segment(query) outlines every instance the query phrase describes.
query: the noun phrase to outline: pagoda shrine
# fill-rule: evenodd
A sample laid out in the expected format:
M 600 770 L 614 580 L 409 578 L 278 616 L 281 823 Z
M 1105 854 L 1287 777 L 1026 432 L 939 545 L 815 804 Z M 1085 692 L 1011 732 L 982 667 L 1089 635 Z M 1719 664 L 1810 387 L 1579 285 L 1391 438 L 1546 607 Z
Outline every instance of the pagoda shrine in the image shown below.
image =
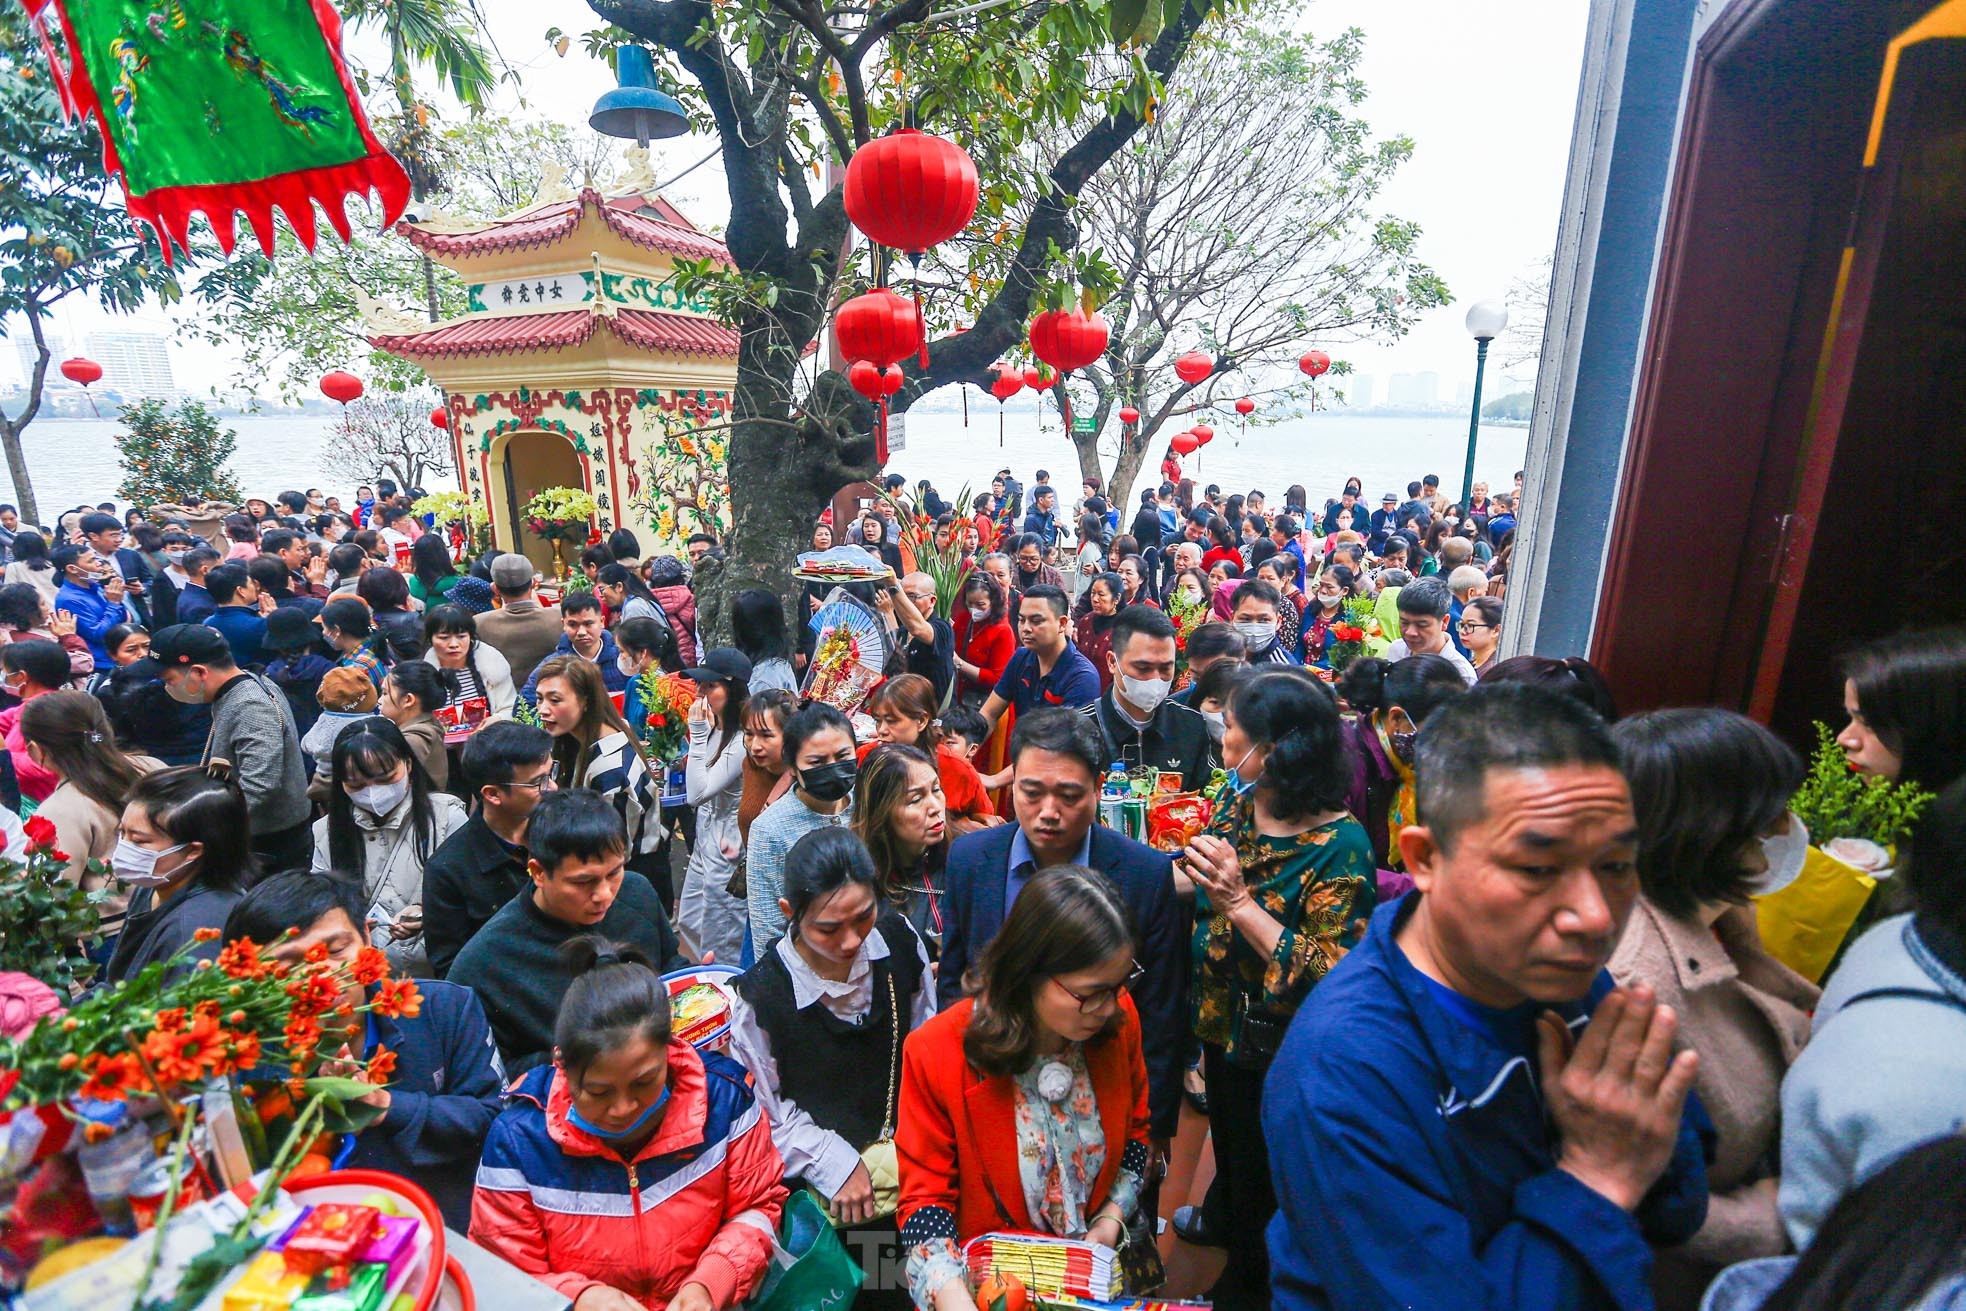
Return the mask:
M 553 486 L 585 489 L 595 500 L 600 534 L 627 525 L 648 548 L 679 549 L 690 532 L 728 528 L 727 431 L 740 334 L 675 285 L 676 259 L 729 261 L 727 251 L 655 192 L 646 149 L 629 147 L 627 171 L 604 188 L 572 189 L 561 166 L 549 165 L 533 203 L 505 217 L 476 221 L 437 214 L 398 222 L 396 232 L 465 281 L 469 307 L 463 315 L 436 324 L 360 295 L 371 345 L 417 364 L 441 388 L 465 492 L 488 519 L 497 548 L 526 553 L 545 571 L 553 564 L 552 546 L 526 531 L 522 509 L 536 492 Z

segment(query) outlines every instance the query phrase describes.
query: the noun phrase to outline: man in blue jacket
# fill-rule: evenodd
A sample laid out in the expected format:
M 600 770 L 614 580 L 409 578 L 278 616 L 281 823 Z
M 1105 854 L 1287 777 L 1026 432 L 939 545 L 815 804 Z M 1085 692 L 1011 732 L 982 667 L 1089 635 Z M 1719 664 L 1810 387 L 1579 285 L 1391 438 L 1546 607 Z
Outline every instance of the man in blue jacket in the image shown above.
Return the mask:
M 1651 1245 L 1686 1242 L 1705 1220 L 1707 1119 L 1690 1095 L 1698 1056 L 1672 1050 L 1676 1018 L 1644 986 L 1616 989 L 1604 968 L 1638 893 L 1636 819 L 1614 747 L 1602 720 L 1578 702 L 1536 686 L 1483 686 L 1435 713 L 1417 740 L 1417 824 L 1402 830 L 1399 847 L 1417 889 L 1374 915 L 1365 938 L 1312 992 L 1292 1024 L 1265 1086 L 1263 1123 L 1281 1206 L 1268 1231 L 1275 1308 L 1374 1311 L 1397 1307 L 1508 1311 L 1651 1311 Z
M 560 605 L 563 634 L 550 656 L 577 655 L 597 665 L 609 693 L 625 692 L 628 680 L 619 667 L 619 651 L 614 635 L 604 627 L 600 601 L 590 590 L 569 594 Z M 520 697 L 529 706 L 536 705 L 538 672 L 536 666 L 521 688 Z
M 110 629 L 129 620 L 124 585 L 88 547 L 64 544 L 50 552 L 50 561 L 63 580 L 57 592 L 54 608 L 74 615 L 77 633 L 82 636 L 100 666 L 107 667 L 112 663 L 103 640 Z
M 1146 973 L 1132 995 L 1140 1015 L 1149 1079 L 1153 1137 L 1170 1139 L 1178 1121 L 1182 1056 L 1189 1028 L 1182 995 L 1189 965 L 1187 946 L 1179 925 L 1169 856 L 1094 822 L 1106 761 L 1098 730 L 1085 715 L 1053 707 L 1019 716 L 1011 740 L 1013 823 L 968 834 L 952 845 L 946 867 L 945 923 L 938 974 L 938 1006 L 947 1007 L 961 998 L 961 977 L 1002 926 L 1009 909 L 1029 879 L 1042 869 L 1075 863 L 1101 871 L 1114 882 L 1132 912 L 1139 937 L 1137 956 Z
M 421 1001 L 416 1016 L 357 1015 L 345 1037 L 324 1037 L 320 1050 L 327 1058 L 321 1073 L 373 1079 L 377 1088 L 360 1101 L 381 1114 L 358 1135 L 348 1167 L 380 1170 L 416 1179 L 439 1205 L 448 1226 L 461 1232 L 468 1227 L 480 1148 L 500 1110 L 504 1073 L 484 1011 L 472 989 L 433 980 L 417 980 Z M 335 965 L 352 965 L 369 937 L 361 883 L 327 874 L 290 871 L 262 881 L 234 906 L 225 923 L 224 940 L 248 939 L 269 946 L 262 958 L 298 966 L 314 945 L 323 943 Z M 343 1001 L 358 1008 L 372 1000 L 373 991 L 350 978 Z M 395 1056 L 393 1072 L 372 1064 L 380 1051 Z M 299 927 L 298 937 L 283 937 L 290 925 Z

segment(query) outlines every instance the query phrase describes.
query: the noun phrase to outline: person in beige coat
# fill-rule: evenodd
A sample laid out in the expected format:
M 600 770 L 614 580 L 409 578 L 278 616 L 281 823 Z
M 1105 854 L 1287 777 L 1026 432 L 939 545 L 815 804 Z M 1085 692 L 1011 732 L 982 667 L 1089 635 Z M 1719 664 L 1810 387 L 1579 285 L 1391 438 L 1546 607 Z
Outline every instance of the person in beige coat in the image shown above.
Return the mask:
M 555 651 L 562 635 L 562 621 L 559 606 L 541 606 L 534 590 L 534 567 L 526 556 L 508 553 L 495 558 L 490 568 L 491 580 L 501 602 L 500 608 L 476 617 L 476 637 L 505 657 L 514 683 L 523 683 L 543 660 Z
M 152 757 L 127 754 L 117 749 L 114 735 L 100 702 L 85 692 L 64 689 L 33 698 L 22 709 L 20 727 L 31 760 L 61 779 L 52 793 L 37 807 L 36 814 L 55 824 L 57 849 L 69 858 L 62 875 L 91 891 L 110 885 L 113 894 L 98 904 L 105 936 L 120 932 L 128 901 L 127 892 L 106 875 L 90 872 L 90 861 L 109 862 L 117 845 L 119 821 L 129 789 L 140 776 L 165 767 Z
M 1695 1091 L 1716 1128 L 1717 1154 L 1708 1171 L 1710 1196 L 1705 1224 L 1689 1243 L 1658 1252 L 1653 1281 L 1660 1311 L 1693 1311 L 1714 1274 L 1732 1262 L 1782 1254 L 1789 1246 L 1777 1204 L 1781 1082 L 1807 1039 L 1819 989 L 1763 950 L 1749 899 L 1785 887 L 1800 871 L 1808 835 L 1787 809 L 1804 767 L 1792 749 L 1759 724 L 1726 710 L 1661 710 L 1623 721 L 1614 728 L 1640 828 L 1637 870 L 1642 892 L 1608 967 L 1620 985 L 1648 983 L 1679 1018 L 1678 1040 L 1701 1057 Z

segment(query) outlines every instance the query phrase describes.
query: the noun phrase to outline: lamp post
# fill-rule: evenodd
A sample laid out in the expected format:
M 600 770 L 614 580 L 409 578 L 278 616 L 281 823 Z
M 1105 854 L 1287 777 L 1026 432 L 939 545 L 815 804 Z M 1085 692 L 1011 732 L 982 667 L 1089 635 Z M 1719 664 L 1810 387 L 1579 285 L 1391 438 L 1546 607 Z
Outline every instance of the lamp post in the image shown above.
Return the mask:
M 1477 342 L 1477 369 L 1474 385 L 1462 495 L 1460 499 L 1462 517 L 1464 522 L 1470 512 L 1485 362 L 1491 340 L 1506 329 L 1508 318 L 1506 307 L 1491 301 L 1477 302 L 1469 309 L 1465 321 L 1467 329 Z

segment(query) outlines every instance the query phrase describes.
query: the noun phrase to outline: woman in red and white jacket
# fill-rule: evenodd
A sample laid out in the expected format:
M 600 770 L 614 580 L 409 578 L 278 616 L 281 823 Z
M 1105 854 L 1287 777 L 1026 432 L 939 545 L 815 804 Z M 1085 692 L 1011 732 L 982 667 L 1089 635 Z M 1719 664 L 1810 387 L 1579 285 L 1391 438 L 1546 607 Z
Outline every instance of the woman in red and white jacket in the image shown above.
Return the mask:
M 482 1153 L 470 1227 L 470 1238 L 564 1294 L 578 1311 L 727 1311 L 756 1290 L 768 1269 L 786 1190 L 783 1165 L 742 1065 L 671 1038 L 666 987 L 639 952 L 592 936 L 574 939 L 566 949 L 573 980 L 563 1000 L 555 1032 L 555 1062 L 535 1069 L 512 1085 Z

